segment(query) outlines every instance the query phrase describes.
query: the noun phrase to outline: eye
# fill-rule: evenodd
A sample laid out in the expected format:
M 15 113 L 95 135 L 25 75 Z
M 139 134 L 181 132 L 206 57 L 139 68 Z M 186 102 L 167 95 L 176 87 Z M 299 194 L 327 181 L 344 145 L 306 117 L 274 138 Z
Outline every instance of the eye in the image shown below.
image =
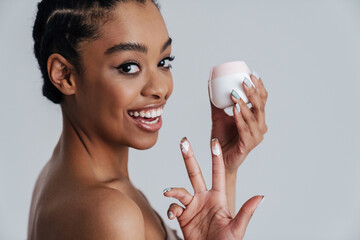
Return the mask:
M 138 64 L 137 63 L 129 62 L 130 63 L 126 63 L 119 65 L 121 66 L 116 67 L 117 69 L 121 71 L 121 73 L 128 74 L 135 74 L 140 71 L 140 68 Z
M 172 65 L 169 63 L 175 59 L 175 57 L 174 56 L 170 56 L 165 58 L 159 62 L 158 67 L 161 67 L 169 69 L 172 68 Z

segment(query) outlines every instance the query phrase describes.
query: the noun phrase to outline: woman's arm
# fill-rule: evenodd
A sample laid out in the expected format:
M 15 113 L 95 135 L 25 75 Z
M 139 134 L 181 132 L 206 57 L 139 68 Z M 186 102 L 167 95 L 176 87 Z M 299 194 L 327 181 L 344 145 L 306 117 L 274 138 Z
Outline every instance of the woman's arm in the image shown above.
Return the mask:
M 235 215 L 235 211 L 236 203 L 235 205 L 236 195 L 236 186 L 237 172 L 229 173 L 228 171 L 226 174 L 225 172 L 226 191 L 226 195 L 227 199 L 228 207 L 232 217 L 236 216 Z
M 267 100 L 268 94 L 261 79 L 255 76 L 256 74 L 251 74 L 251 79 L 255 86 L 255 88 L 250 84 L 248 88 L 245 81 L 242 86 L 252 106 L 250 110 L 243 100 L 239 98 L 237 93 L 233 92 L 230 96 L 234 104 L 233 109 L 234 116 L 228 116 L 223 109 L 217 109 L 210 101 L 212 116 L 212 127 L 211 138 L 218 138 L 222 148 L 223 152 L 226 176 L 226 193 L 228 205 L 230 211 L 233 217 L 235 213 L 235 203 L 237 170 L 251 150 L 257 146 L 263 139 L 264 134 L 267 132 L 267 126 L 265 122 L 265 105 Z

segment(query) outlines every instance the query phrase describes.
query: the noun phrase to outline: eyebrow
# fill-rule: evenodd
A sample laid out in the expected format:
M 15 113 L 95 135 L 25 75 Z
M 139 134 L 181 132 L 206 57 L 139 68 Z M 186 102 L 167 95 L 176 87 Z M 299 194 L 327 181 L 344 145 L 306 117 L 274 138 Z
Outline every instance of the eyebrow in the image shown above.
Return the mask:
M 134 43 L 128 42 L 130 43 L 121 43 L 113 46 L 106 50 L 104 54 L 107 55 L 113 54 L 118 52 L 127 51 L 135 51 L 143 53 L 147 53 L 148 52 L 148 48 L 144 45 L 139 43 Z M 170 38 L 166 41 L 161 49 L 160 53 L 161 53 L 167 49 L 172 43 L 172 39 L 169 37 Z
M 160 52 L 161 53 L 167 49 L 172 43 L 172 40 L 169 36 L 169 40 L 168 38 L 167 43 L 166 41 L 162 48 Z

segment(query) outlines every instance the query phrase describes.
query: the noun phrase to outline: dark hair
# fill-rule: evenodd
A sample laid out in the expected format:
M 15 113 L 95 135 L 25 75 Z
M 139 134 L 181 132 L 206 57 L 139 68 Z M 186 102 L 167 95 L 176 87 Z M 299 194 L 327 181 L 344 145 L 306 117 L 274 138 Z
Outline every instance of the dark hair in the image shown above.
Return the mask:
M 148 0 L 42 0 L 38 5 L 38 10 L 33 28 L 34 52 L 38 62 L 44 82 L 42 89 L 43 95 L 53 102 L 57 104 L 61 103 L 63 99 L 63 95 L 52 83 L 49 78 L 47 70 L 47 61 L 50 55 L 54 53 L 59 53 L 65 58 L 80 72 L 82 68 L 80 61 L 80 53 L 78 49 L 79 43 L 88 40 L 94 40 L 101 36 L 99 30 L 102 23 L 110 20 L 111 12 L 119 2 L 123 2 L 134 1 L 143 4 Z M 150 0 L 159 8 L 156 0 Z

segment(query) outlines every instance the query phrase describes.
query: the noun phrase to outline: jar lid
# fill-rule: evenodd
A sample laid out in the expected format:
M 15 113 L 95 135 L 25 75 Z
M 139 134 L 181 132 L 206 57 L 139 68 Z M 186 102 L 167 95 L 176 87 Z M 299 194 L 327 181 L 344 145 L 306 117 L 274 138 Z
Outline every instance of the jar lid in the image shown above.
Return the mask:
M 210 73 L 210 77 L 209 80 L 228 75 L 239 73 L 249 73 L 250 75 L 250 70 L 244 61 L 234 61 L 232 62 L 224 63 L 213 67 Z

